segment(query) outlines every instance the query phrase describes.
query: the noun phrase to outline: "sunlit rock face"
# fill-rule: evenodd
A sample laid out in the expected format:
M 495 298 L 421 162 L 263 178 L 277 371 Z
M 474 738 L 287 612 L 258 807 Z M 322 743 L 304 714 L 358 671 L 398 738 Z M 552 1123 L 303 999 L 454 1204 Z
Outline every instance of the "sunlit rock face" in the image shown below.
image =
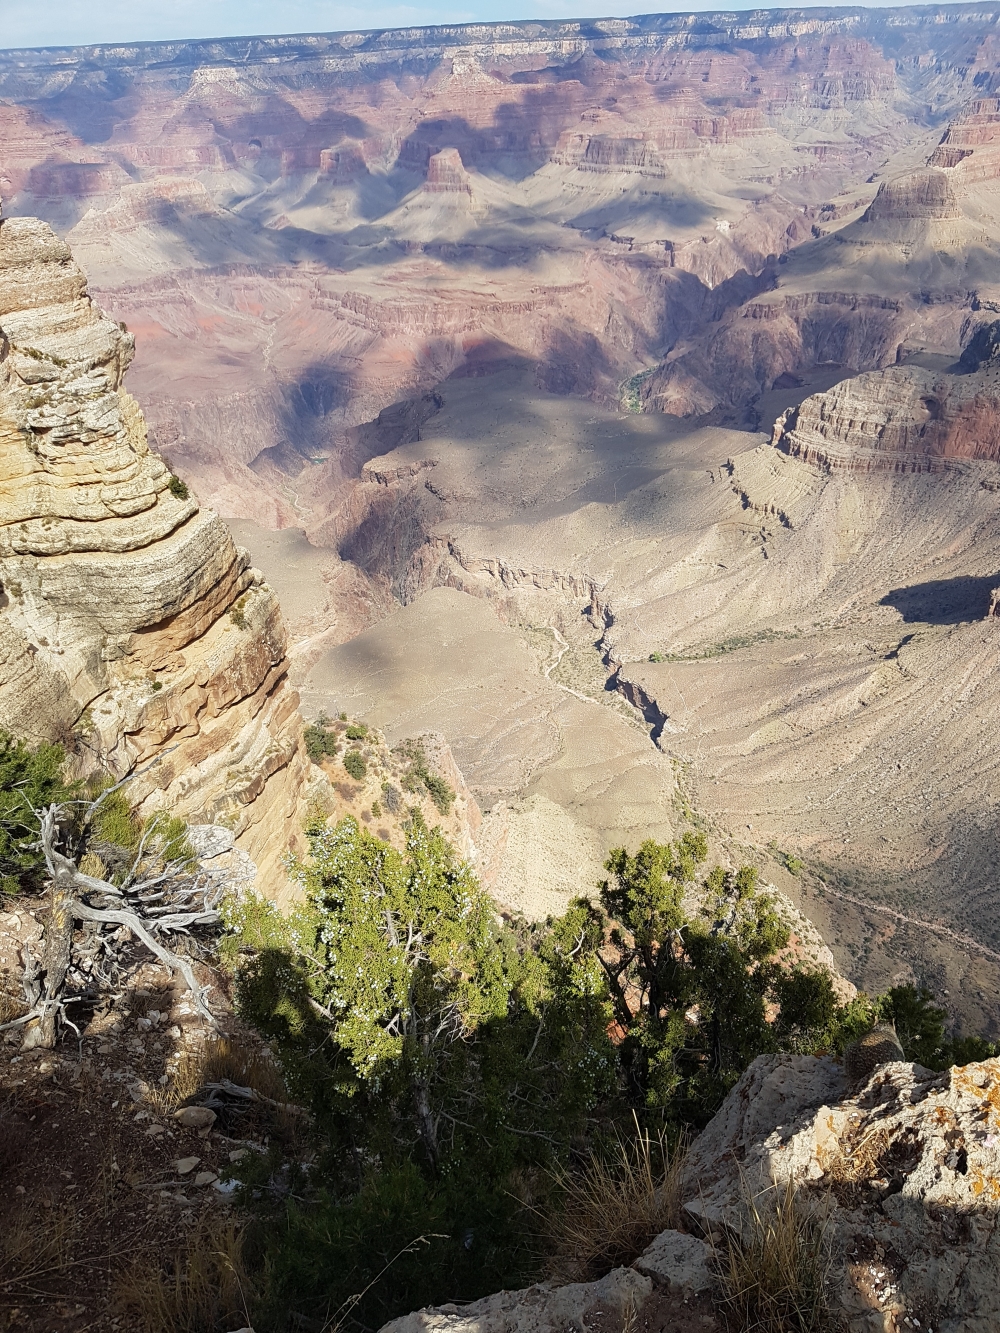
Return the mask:
M 281 892 L 280 856 L 298 822 L 309 765 L 302 752 L 297 697 L 285 684 L 285 635 L 276 599 L 216 514 L 199 508 L 149 446 L 142 411 L 122 384 L 134 351 L 133 336 L 91 303 L 85 278 L 66 245 L 38 218 L 8 218 L 0 222 L 0 580 L 0 724 L 33 740 L 60 739 L 84 771 L 102 761 L 119 775 L 136 772 L 132 791 L 144 810 L 163 807 L 197 822 L 227 822 L 262 869 L 262 885 Z
M 13 212 L 43 216 L 69 236 L 105 304 L 137 334 L 133 390 L 142 399 L 156 445 L 223 515 L 325 532 L 366 460 L 351 433 L 390 404 L 425 393 L 462 367 L 488 368 L 487 347 L 530 357 L 541 389 L 614 405 L 631 377 L 654 370 L 631 394 L 644 410 L 752 421 L 757 399 L 778 379 L 818 360 L 860 370 L 892 364 L 898 346 L 928 323 L 917 293 L 936 288 L 936 329 L 957 337 L 954 311 L 977 286 L 976 274 L 956 272 L 950 285 L 925 272 L 902 274 L 900 227 L 982 227 L 976 193 L 994 179 L 996 45 L 991 15 L 939 7 L 844 14 L 771 11 L 765 23 L 727 15 L 481 25 L 0 55 L 0 186 Z M 932 170 L 920 184 L 892 184 L 929 156 Z M 775 265 L 794 250 L 795 266 Z

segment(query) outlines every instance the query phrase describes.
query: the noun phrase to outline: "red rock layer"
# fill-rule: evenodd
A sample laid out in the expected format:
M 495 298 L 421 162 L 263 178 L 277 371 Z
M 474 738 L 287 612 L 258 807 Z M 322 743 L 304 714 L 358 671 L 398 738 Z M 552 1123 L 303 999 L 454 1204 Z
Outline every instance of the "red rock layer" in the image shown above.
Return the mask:
M 917 472 L 945 471 L 960 459 L 1000 463 L 1000 372 L 987 370 L 968 375 L 938 375 L 917 367 L 895 367 L 879 372 L 866 373 L 813 396 L 778 419 L 772 435 L 772 444 L 786 453 L 827 470 Z
M 928 161 L 928 165 L 944 168 L 955 168 L 961 166 L 960 178 L 967 182 L 997 179 L 1000 174 L 1000 97 L 975 100 L 948 128 Z

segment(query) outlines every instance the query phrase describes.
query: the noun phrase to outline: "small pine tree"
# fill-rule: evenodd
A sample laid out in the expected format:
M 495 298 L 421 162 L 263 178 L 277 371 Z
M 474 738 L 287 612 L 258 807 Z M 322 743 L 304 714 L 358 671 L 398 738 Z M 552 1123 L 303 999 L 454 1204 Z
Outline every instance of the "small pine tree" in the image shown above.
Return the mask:
M 69 799 L 77 788 L 64 779 L 65 753 L 60 745 L 42 743 L 33 748 L 5 731 L 0 731 L 0 893 L 15 893 L 21 888 L 38 888 L 44 864 L 37 846 L 39 826 L 32 810 Z

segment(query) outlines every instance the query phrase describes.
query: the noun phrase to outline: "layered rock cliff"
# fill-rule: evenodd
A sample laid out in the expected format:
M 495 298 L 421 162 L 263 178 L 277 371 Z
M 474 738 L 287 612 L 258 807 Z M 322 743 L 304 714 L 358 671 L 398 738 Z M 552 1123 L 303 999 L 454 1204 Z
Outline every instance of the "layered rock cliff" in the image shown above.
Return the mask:
M 970 374 L 939 373 L 917 366 L 904 366 L 863 374 L 803 400 L 802 404 L 786 411 L 775 423 L 771 442 L 783 452 L 828 470 L 919 472 L 937 472 L 953 469 L 960 459 L 1000 462 L 1000 371 L 989 366 Z
M 132 335 L 94 306 L 70 250 L 45 223 L 30 217 L 0 221 L 0 621 L 0 724 L 34 741 L 60 739 L 74 755 L 81 772 L 105 764 L 115 775 L 136 774 L 131 791 L 143 810 L 166 808 L 194 822 L 228 824 L 262 871 L 261 887 L 275 896 L 282 892 L 281 856 L 300 822 L 310 767 L 302 745 L 297 696 L 286 683 L 285 635 L 277 599 L 218 516 L 201 508 L 148 445 L 142 411 L 122 385 L 135 348 Z

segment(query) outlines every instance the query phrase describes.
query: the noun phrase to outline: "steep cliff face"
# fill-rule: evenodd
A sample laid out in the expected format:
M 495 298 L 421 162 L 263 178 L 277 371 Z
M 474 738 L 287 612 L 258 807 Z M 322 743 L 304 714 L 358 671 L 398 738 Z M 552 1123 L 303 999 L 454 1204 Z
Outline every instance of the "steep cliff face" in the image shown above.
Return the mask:
M 142 412 L 122 384 L 134 350 L 133 336 L 91 304 L 83 274 L 66 246 L 43 221 L 10 217 L 0 223 L 0 660 L 0 724 L 34 740 L 60 739 L 74 751 L 82 772 L 103 761 L 118 775 L 138 771 L 132 791 L 144 810 L 165 807 L 195 822 L 226 822 L 262 870 L 261 887 L 279 896 L 284 883 L 279 860 L 299 822 L 310 768 L 302 746 L 297 696 L 286 684 L 285 636 L 277 600 L 217 515 L 201 509 L 148 446 Z
M 828 470 L 919 472 L 936 472 L 953 468 L 956 460 L 1000 461 L 1000 375 L 995 368 L 962 375 L 936 373 L 915 365 L 867 373 L 811 397 L 782 415 L 775 424 L 771 443 L 788 454 Z

